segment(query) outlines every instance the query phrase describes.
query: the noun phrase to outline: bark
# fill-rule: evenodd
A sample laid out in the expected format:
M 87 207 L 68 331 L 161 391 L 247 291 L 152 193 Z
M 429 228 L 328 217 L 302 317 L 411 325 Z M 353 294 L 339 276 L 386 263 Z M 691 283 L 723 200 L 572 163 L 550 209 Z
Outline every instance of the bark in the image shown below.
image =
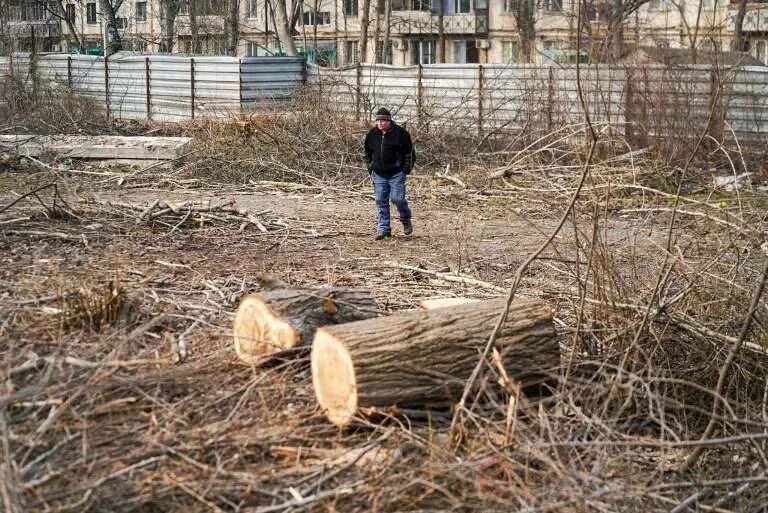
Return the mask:
M 309 343 L 320 326 L 351 322 L 375 317 L 378 312 L 377 305 L 370 292 L 364 290 L 323 288 L 315 290 L 305 289 L 286 289 L 267 291 L 260 294 L 246 297 L 241 302 L 234 321 L 234 343 L 236 352 L 240 359 L 250 364 L 259 364 L 268 360 L 274 353 Z
M 731 49 L 734 51 L 744 52 L 748 50 L 747 40 L 743 30 L 743 22 L 746 14 L 747 0 L 739 0 L 738 9 L 734 21 L 734 35 L 731 44 Z
M 533 0 L 520 0 L 517 6 L 517 10 L 515 16 L 518 29 L 518 36 L 520 44 L 520 54 L 523 61 L 527 63 L 533 62 L 533 53 L 536 35 L 535 28 L 535 4 Z
M 466 304 L 424 311 L 412 311 L 396 315 L 318 329 L 312 345 L 311 364 L 314 390 L 320 404 L 330 421 L 340 426 L 348 425 L 360 407 L 402 407 L 419 408 L 448 406 L 459 399 L 505 303 L 502 299 Z M 550 307 L 540 301 L 514 302 L 495 343 L 508 377 L 526 384 L 541 378 L 560 365 L 559 346 L 552 321 L 553 313 Z
M 623 29 L 624 25 L 624 11 L 623 0 L 613 0 L 613 11 L 611 20 L 608 27 L 611 42 L 610 49 L 611 60 L 615 62 L 619 60 L 623 57 L 624 49 L 624 33 Z
M 175 21 L 181 6 L 181 0 L 162 0 L 160 7 L 160 18 L 161 31 L 159 52 L 172 53 L 174 48 L 175 34 Z
M 189 0 L 189 15 L 191 38 L 191 53 L 196 54 L 201 53 L 199 34 L 199 27 L 197 19 L 197 0 Z
M 392 0 L 385 0 L 385 12 L 384 27 L 383 50 L 383 62 L 388 65 L 387 58 L 388 53 L 388 49 L 390 42 L 390 37 L 391 27 L 390 29 L 391 20 Z
M 285 54 L 289 56 L 296 56 L 297 52 L 292 35 L 289 30 L 288 23 L 285 0 L 273 0 L 273 7 L 276 29 L 282 48 Z
M 233 56 L 237 56 L 237 49 L 240 37 L 240 11 L 239 13 L 240 5 L 239 0 L 228 0 L 226 13 L 225 14 L 226 25 L 227 49 L 229 55 Z
M 359 14 L 360 36 L 358 48 L 359 62 L 363 63 L 367 61 L 367 50 L 368 30 L 370 6 L 370 0 L 361 0 L 359 7 Z
M 114 54 L 122 49 L 122 45 L 121 38 L 117 29 L 116 14 L 122 4 L 122 0 L 117 1 L 113 4 L 110 0 L 100 0 L 99 3 L 102 16 L 106 31 L 106 47 L 104 50 L 105 57 Z
M 380 62 L 380 14 L 381 16 L 379 5 L 380 7 L 380 0 L 375 0 L 374 11 L 374 30 L 373 41 L 374 45 L 373 59 L 373 63 L 376 64 Z
M 444 26 L 444 0 L 439 0 L 438 21 L 438 40 L 437 47 L 435 50 L 435 63 L 445 63 L 445 52 L 446 40 Z

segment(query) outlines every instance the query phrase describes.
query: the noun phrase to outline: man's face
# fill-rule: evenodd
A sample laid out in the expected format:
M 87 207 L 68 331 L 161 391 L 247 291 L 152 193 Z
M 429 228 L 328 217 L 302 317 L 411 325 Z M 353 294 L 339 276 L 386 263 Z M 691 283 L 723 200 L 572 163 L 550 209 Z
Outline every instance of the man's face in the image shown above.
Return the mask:
M 390 129 L 391 125 L 391 120 L 387 120 L 378 119 L 376 122 L 377 128 L 382 131 L 387 131 Z

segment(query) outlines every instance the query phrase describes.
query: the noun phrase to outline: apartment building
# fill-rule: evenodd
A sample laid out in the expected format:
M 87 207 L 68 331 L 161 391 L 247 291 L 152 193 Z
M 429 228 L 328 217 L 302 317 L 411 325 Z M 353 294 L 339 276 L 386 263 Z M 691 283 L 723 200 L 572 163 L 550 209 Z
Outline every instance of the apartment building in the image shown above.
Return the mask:
M 516 16 L 521 2 L 531 2 L 534 22 L 533 62 L 567 61 L 594 56 L 607 31 L 612 1 L 595 0 L 584 13 L 588 37 L 582 36 L 582 56 L 576 56 L 577 1 L 573 0 L 371 0 L 366 56 L 359 55 L 360 9 L 364 0 L 287 0 L 287 11 L 294 30 L 294 41 L 299 51 L 309 59 L 324 65 L 339 66 L 375 61 L 400 65 L 437 63 L 442 49 L 443 61 L 449 63 L 509 63 L 523 60 Z M 185 0 L 176 16 L 173 33 L 173 52 L 222 54 L 257 55 L 279 54 L 281 46 L 275 28 L 274 0 Z M 107 36 L 99 0 L 8 0 L 10 4 L 4 34 L 7 48 L 28 51 L 34 39 L 38 51 L 100 51 Z M 624 22 L 624 41 L 627 46 L 695 47 L 709 49 L 728 49 L 733 35 L 736 4 L 715 0 L 651 0 Z M 124 0 L 117 13 L 116 23 L 125 50 L 159 52 L 163 17 L 162 0 Z M 768 65 L 768 0 L 749 2 L 743 28 L 755 57 Z

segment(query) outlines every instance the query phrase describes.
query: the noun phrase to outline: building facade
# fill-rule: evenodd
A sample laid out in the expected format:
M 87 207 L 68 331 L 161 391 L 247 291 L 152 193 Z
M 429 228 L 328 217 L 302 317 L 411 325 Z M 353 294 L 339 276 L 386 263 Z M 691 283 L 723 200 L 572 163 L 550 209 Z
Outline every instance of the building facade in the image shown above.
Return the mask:
M 573 62 L 577 59 L 600 59 L 609 29 L 613 1 L 594 0 L 582 14 L 583 28 L 577 56 L 578 1 L 572 0 L 371 0 L 366 55 L 360 56 L 360 15 L 364 0 L 286 0 L 286 9 L 297 49 L 310 60 L 328 66 L 353 65 L 361 60 L 399 65 L 451 63 Z M 162 42 L 172 40 L 172 52 L 251 56 L 281 54 L 281 47 L 275 21 L 274 0 L 123 0 L 114 19 L 124 50 L 156 52 L 169 47 Z M 101 2 L 115 0 L 0 0 L 7 2 L 0 33 L 5 51 L 27 51 L 100 52 L 109 38 Z M 625 47 L 652 46 L 679 48 L 728 49 L 733 35 L 737 4 L 710 0 L 650 0 L 621 24 Z M 768 65 L 768 0 L 749 3 L 743 26 L 752 55 Z M 168 2 L 178 2 L 179 9 L 172 24 L 167 23 Z M 529 34 L 530 57 L 524 55 L 521 33 Z

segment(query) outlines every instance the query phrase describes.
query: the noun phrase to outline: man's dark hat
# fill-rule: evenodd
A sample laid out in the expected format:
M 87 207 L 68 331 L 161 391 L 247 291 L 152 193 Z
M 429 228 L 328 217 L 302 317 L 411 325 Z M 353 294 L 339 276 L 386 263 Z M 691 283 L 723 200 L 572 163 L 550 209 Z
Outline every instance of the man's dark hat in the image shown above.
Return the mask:
M 381 107 L 376 113 L 376 120 L 391 120 L 392 118 L 390 111 L 385 108 Z

